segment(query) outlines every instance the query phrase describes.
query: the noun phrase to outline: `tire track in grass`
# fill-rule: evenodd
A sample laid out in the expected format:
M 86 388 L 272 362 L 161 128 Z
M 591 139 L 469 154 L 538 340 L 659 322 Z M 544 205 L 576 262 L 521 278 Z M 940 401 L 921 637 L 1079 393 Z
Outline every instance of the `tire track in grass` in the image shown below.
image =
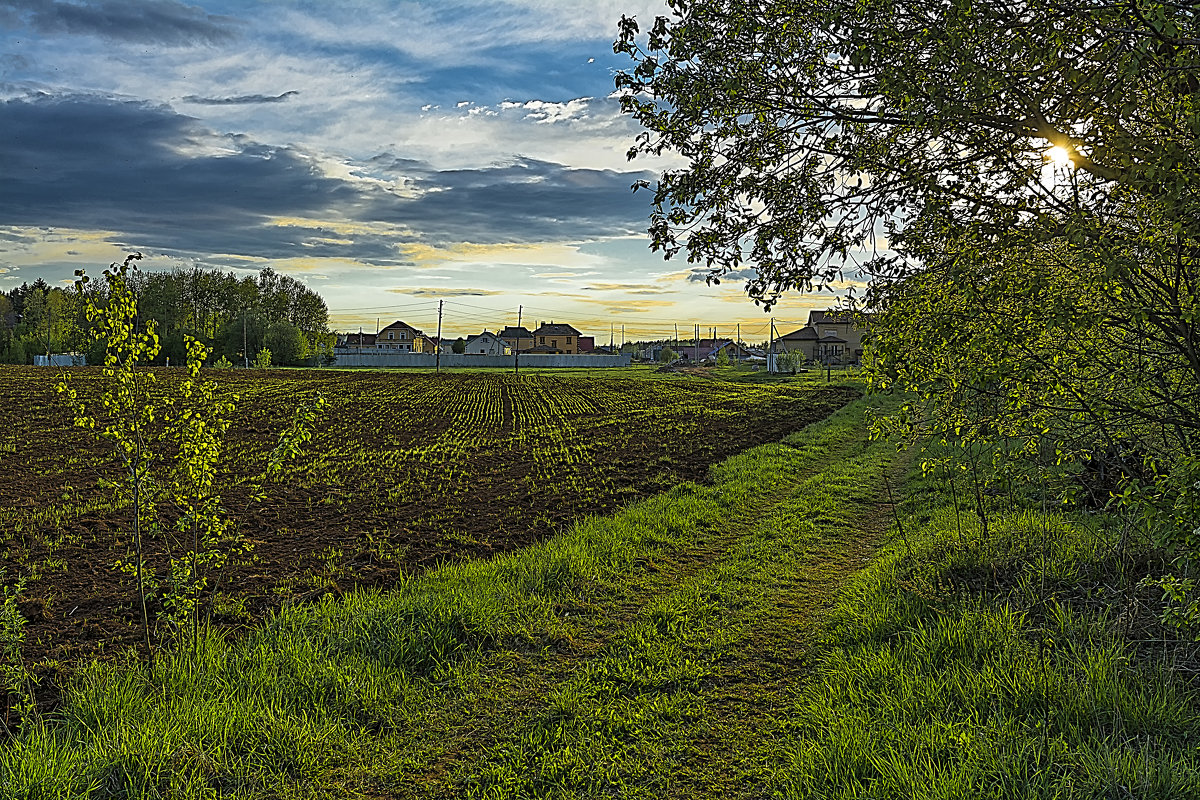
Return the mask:
M 563 797 L 612 796 L 638 797 L 759 796 L 773 769 L 772 735 L 807 668 L 806 655 L 821 615 L 845 579 L 868 562 L 889 521 L 881 489 L 883 472 L 898 469 L 902 460 L 887 443 L 867 443 L 861 401 L 777 445 L 760 447 L 714 468 L 712 485 L 693 489 L 716 514 L 695 518 L 693 536 L 685 546 L 657 551 L 621 574 L 602 580 L 577 605 L 561 609 L 562 631 L 522 651 L 500 650 L 459 675 L 461 705 L 442 718 L 443 732 L 452 742 L 415 784 L 413 774 L 389 788 L 397 796 Z M 757 472 L 776 476 L 770 485 L 755 484 Z

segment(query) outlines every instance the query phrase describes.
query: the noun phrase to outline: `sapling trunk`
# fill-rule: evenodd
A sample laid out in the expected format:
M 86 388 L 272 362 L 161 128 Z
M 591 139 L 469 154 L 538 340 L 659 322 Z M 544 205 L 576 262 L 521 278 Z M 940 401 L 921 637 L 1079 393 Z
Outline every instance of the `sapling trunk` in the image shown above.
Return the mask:
M 153 653 L 148 615 L 143 568 L 143 548 L 141 522 L 142 510 L 141 484 L 145 450 L 137 409 L 132 407 L 129 412 L 132 419 L 135 447 L 135 460 L 133 465 L 134 535 L 136 562 L 136 574 L 143 628 L 144 642 L 148 664 L 153 665 Z M 138 380 L 135 361 L 135 371 L 133 377 L 134 396 L 130 399 L 135 401 L 140 393 L 138 389 Z M 130 406 L 137 405 L 131 401 Z

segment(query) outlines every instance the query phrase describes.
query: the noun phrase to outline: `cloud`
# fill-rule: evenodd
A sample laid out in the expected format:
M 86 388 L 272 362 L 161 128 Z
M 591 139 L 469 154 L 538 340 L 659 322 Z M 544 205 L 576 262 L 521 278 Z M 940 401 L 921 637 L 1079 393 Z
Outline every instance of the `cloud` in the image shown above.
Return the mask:
M 581 287 L 585 291 L 617 292 L 634 295 L 652 295 L 673 293 L 673 290 L 659 286 L 648 284 L 599 283 Z
M 551 102 L 540 100 L 529 100 L 522 103 L 510 101 L 503 101 L 499 107 L 501 111 L 508 111 L 521 108 L 527 112 L 524 116 L 538 124 L 553 124 L 585 119 L 588 117 L 589 104 L 595 99 L 591 97 L 582 97 L 565 102 Z
M 610 170 L 574 169 L 548 162 L 518 157 L 513 163 L 479 168 L 435 171 L 414 169 L 410 177 L 419 196 L 406 203 L 383 201 L 362 212 L 364 216 L 386 222 L 401 223 L 422 231 L 427 240 L 434 243 L 469 242 L 488 244 L 507 242 L 574 241 L 633 233 L 644 227 L 645 210 L 642 198 L 635 198 L 629 190 L 631 180 L 646 173 L 622 173 Z
M 46 34 L 84 34 L 116 41 L 169 44 L 215 44 L 233 39 L 238 31 L 238 22 L 232 17 L 208 14 L 198 7 L 186 5 L 175 0 L 92 0 L 80 3 L 57 0 L 5 0 L 3 9 L 9 25 L 21 25 Z
M 478 297 L 504 295 L 505 292 L 492 290 L 445 287 L 424 288 L 399 287 L 386 290 L 391 293 L 406 295 L 441 297 Z
M 277 103 L 284 102 L 291 97 L 299 95 L 299 91 L 293 90 L 272 96 L 259 94 L 244 95 L 225 97 L 202 97 L 194 95 L 183 96 L 182 101 L 193 104 L 219 106 L 224 105 L 247 105 Z
M 644 226 L 644 198 L 634 196 L 627 187 L 645 174 L 574 168 L 531 158 L 476 168 L 440 170 L 418 160 L 392 154 L 345 165 L 295 147 L 268 146 L 242 135 L 220 135 L 168 107 L 88 95 L 42 95 L 0 101 L 6 132 L 0 140 L 0 159 L 5 175 L 0 201 L 0 225 L 117 231 L 121 244 L 175 256 L 282 258 L 347 258 L 380 265 L 401 264 L 406 246 L 446 247 L 463 243 L 482 245 L 584 241 L 636 232 Z
M 687 282 L 706 282 L 709 277 L 715 277 L 723 282 L 740 280 L 745 281 L 756 280 L 758 276 L 757 271 L 751 267 L 745 267 L 740 269 L 714 275 L 713 271 L 707 268 L 691 268 L 687 274 Z
M 583 298 L 581 302 L 602 306 L 612 314 L 637 313 L 676 307 L 679 303 L 673 300 L 648 300 L 624 298 L 611 299 L 589 298 Z

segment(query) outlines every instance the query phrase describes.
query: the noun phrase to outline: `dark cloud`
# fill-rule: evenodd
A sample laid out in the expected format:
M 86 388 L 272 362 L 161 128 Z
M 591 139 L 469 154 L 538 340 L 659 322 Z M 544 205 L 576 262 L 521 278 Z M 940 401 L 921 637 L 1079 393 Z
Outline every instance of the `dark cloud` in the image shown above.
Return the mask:
M 31 62 L 23 56 L 16 54 L 0 54 L 0 76 L 16 73 L 28 69 Z M 0 27 L 3 21 L 0 17 Z
M 414 288 L 405 286 L 386 290 L 389 292 L 406 295 L 440 297 L 483 297 L 501 295 L 505 292 L 492 290 L 444 287 L 428 288 Z
M 272 96 L 259 94 L 224 97 L 205 97 L 190 95 L 181 98 L 185 102 L 193 104 L 218 106 L 231 105 L 248 105 L 277 103 L 284 102 L 291 97 L 299 95 L 299 91 L 293 90 Z
M 142 248 L 282 257 L 300 255 L 345 254 L 345 248 L 326 241 L 341 238 L 328 231 L 268 225 L 270 216 L 309 217 L 360 203 L 357 192 L 343 181 L 324 178 L 301 152 L 267 147 L 240 137 L 215 137 L 188 118 L 161 107 L 89 97 L 42 97 L 0 103 L 5 132 L 0 137 L 0 224 L 63 227 L 119 231 L 128 241 Z M 365 253 L 389 257 L 395 254 L 390 244 L 364 242 Z
M 219 136 L 166 107 L 95 97 L 43 95 L 0 102 L 0 175 L 0 224 L 115 231 L 123 244 L 148 251 L 191 257 L 235 256 L 265 258 L 338 257 L 391 266 L 404 264 L 398 247 L 414 243 L 429 244 L 571 241 L 620 235 L 644 228 L 645 201 L 627 188 L 638 174 L 576 169 L 534 160 L 470 170 L 436 171 L 427 165 L 389 155 L 358 166 L 358 174 L 404 181 L 411 191 L 400 196 L 384 190 L 379 182 L 325 176 L 306 153 L 287 147 L 270 147 L 241 136 Z M 360 230 L 347 234 L 343 222 L 389 223 L 386 234 Z
M 237 32 L 237 21 L 231 17 L 208 14 L 199 7 L 186 5 L 175 0 L 86 0 L 82 2 L 64 2 L 60 0 L 0 0 L 0 18 L 9 26 L 23 25 L 43 33 L 59 33 L 93 35 L 110 40 L 172 44 L 205 44 L 222 42 L 233 38 Z
M 573 169 L 541 160 L 523 159 L 507 166 L 419 173 L 412 184 L 424 194 L 408 202 L 379 204 L 363 212 L 373 218 L 418 227 L 433 243 L 472 242 L 484 244 L 515 242 L 565 241 L 625 235 L 643 231 L 647 211 L 644 197 L 635 197 L 629 188 L 634 178 L 651 178 L 647 173 L 624 173 L 608 170 Z

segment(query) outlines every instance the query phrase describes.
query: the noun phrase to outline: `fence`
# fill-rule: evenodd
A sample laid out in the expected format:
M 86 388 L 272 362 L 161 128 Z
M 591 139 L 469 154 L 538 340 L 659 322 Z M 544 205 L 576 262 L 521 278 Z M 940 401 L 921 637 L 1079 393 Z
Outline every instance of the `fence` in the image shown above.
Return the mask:
M 86 366 L 87 362 L 86 355 L 80 354 L 67 353 L 65 354 L 53 354 L 48 357 L 44 355 L 35 355 L 32 363 L 36 366 Z
M 524 354 L 519 355 L 519 365 L 523 368 L 617 368 L 630 366 L 631 355 L 627 353 L 614 355 Z M 396 367 L 435 368 L 436 358 L 433 354 L 373 352 L 355 353 L 335 350 L 336 367 Z M 464 368 L 514 368 L 514 356 L 496 356 L 457 354 L 443 354 L 440 358 L 440 366 L 447 369 Z

